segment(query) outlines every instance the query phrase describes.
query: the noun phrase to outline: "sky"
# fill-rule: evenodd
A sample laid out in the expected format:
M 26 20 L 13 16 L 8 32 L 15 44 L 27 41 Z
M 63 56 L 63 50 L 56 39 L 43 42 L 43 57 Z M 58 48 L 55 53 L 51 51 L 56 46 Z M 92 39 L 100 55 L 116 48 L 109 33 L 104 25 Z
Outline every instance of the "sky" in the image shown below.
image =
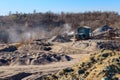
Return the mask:
M 45 12 L 50 11 L 55 13 L 66 12 L 72 12 L 76 13 L 81 12 L 96 11 L 114 11 L 119 13 L 120 15 L 120 0 L 1 0 L 0 3 L 0 15 L 5 15 L 9 14 L 10 10 L 13 14 L 14 13 L 17 11 L 17 12 L 28 13 L 32 13 L 34 9 L 35 10 L 37 11 L 35 12 Z

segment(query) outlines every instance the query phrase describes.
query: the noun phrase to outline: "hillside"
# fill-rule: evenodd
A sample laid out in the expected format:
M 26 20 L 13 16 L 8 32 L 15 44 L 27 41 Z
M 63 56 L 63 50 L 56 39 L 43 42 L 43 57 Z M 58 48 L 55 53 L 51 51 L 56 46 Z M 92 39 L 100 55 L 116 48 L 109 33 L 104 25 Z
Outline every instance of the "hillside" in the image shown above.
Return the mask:
M 16 12 L 16 14 L 11 14 L 10 12 L 8 16 L 0 16 L 0 25 L 1 29 L 4 25 L 4 27 L 21 26 L 32 27 L 43 27 L 44 25 L 44 28 L 52 29 L 54 27 L 59 27 L 64 24 L 66 23 L 70 23 L 72 27 L 72 28 L 76 28 L 78 24 L 79 25 L 83 26 L 84 25 L 89 26 L 94 28 L 97 27 L 101 27 L 102 25 L 109 24 L 111 26 L 115 27 L 119 27 L 120 25 L 119 23 L 120 19 L 120 15 L 118 13 L 114 12 L 105 12 L 95 11 L 97 12 L 93 12 L 77 13 L 66 13 L 62 12 L 59 14 L 54 13 L 50 12 L 42 13 L 37 13 L 35 12 L 30 14 L 20 13 Z

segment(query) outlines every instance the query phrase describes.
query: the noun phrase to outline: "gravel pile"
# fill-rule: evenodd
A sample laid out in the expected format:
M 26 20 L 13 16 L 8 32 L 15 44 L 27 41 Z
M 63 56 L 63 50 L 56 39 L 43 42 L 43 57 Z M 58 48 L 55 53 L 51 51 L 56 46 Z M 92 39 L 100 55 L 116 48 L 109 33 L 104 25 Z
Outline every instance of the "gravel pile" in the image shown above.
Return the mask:
M 41 52 L 33 52 L 25 51 L 27 52 L 20 51 L 22 52 L 16 51 L 14 52 L 8 52 L 0 53 L 0 66 L 7 65 L 34 65 L 47 64 L 53 62 L 65 61 L 69 61 L 72 59 L 70 57 L 64 54 L 58 54 L 50 52 L 43 52 L 45 51 Z

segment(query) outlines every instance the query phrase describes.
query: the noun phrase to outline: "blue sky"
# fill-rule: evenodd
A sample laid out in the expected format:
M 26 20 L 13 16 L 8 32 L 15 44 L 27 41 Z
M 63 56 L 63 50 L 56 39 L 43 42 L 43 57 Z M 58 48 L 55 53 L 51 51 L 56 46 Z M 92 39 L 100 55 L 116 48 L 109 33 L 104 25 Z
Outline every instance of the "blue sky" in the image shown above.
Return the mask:
M 120 13 L 120 0 L 1 0 L 0 3 L 0 15 L 5 15 L 9 13 L 10 10 L 13 13 L 17 12 L 15 11 L 26 13 L 32 13 L 34 9 L 35 10 L 38 12 L 44 12 L 51 11 L 57 13 L 62 12 L 60 11 L 67 12 L 78 12 L 93 11 L 115 11 Z

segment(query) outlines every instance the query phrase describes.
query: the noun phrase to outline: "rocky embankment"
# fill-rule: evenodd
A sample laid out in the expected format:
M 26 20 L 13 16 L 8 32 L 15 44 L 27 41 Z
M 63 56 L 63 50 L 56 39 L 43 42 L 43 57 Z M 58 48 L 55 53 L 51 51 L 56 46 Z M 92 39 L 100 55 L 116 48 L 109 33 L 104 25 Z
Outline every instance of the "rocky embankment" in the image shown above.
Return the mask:
M 55 74 L 51 74 L 43 76 L 38 79 L 43 80 L 80 80 L 78 79 L 85 80 L 94 80 L 92 79 L 97 80 L 119 80 L 120 78 L 120 52 L 116 51 L 106 50 L 102 50 L 98 52 L 90 55 L 91 56 L 87 57 L 81 61 L 82 62 L 72 67 L 67 68 L 60 71 Z

